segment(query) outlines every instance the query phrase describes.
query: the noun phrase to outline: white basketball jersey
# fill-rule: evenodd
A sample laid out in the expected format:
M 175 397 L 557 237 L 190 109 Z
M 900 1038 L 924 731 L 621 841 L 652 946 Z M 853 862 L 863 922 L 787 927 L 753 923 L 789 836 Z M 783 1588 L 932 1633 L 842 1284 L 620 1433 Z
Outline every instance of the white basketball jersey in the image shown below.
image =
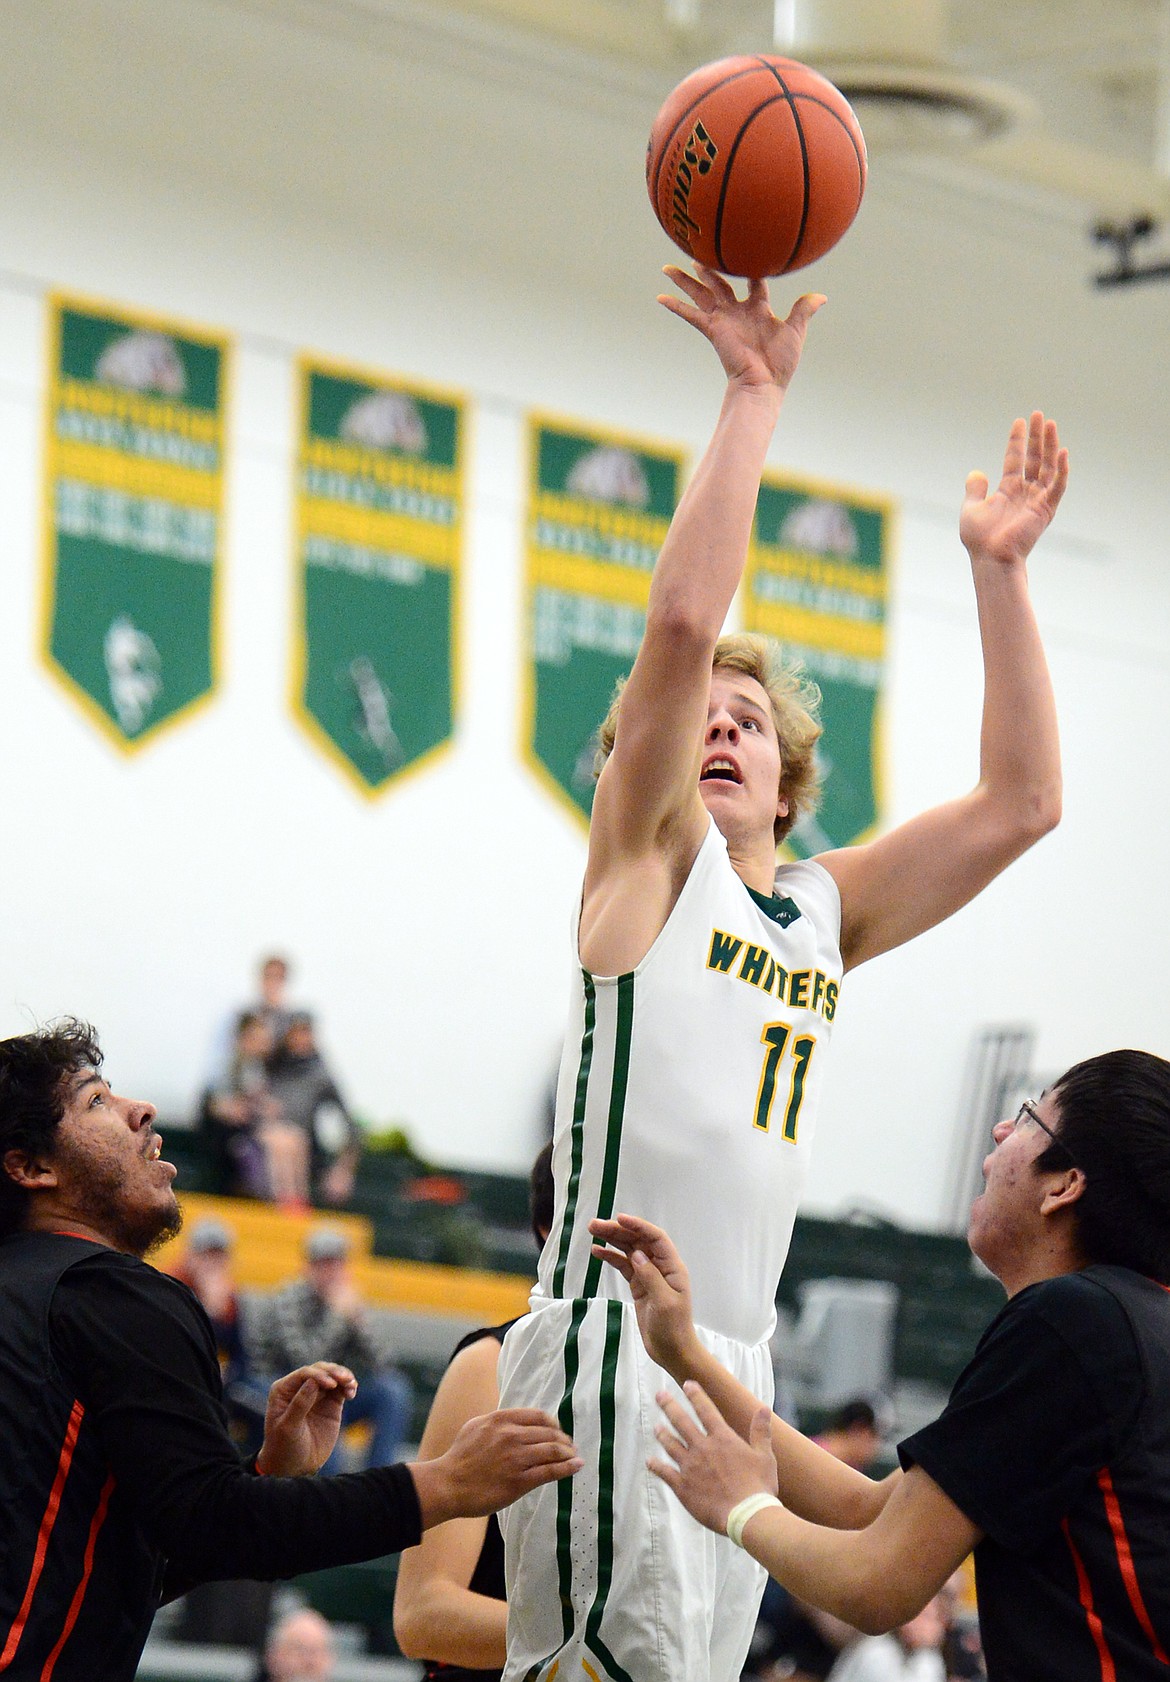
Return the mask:
M 771 899 L 747 889 L 729 862 L 724 838 L 713 821 L 677 902 L 651 950 L 632 973 L 603 978 L 578 969 L 558 1086 L 553 1163 L 556 1192 L 554 1224 L 542 1254 L 533 1307 L 553 1298 L 629 1297 L 621 1277 L 590 1254 L 589 1219 L 625 1212 L 645 1217 L 670 1233 L 690 1271 L 696 1323 L 751 1345 L 770 1338 L 775 1322 L 774 1300 L 805 1178 L 827 1048 L 841 983 L 840 902 L 836 885 L 823 867 L 811 861 L 780 866 Z

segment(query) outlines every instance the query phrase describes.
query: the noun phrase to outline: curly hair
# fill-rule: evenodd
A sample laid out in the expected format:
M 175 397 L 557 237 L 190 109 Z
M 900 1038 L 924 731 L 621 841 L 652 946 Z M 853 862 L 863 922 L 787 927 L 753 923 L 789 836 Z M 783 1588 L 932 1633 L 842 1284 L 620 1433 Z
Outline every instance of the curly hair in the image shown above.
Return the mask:
M 764 636 L 736 632 L 720 638 L 714 652 L 711 671 L 732 670 L 757 681 L 768 695 L 781 754 L 781 779 L 778 793 L 787 800 L 788 811 L 774 820 L 774 839 L 778 847 L 799 819 L 815 812 L 822 792 L 815 750 L 823 729 L 818 716 L 821 697 L 819 687 L 805 676 L 799 663 L 784 663 Z M 608 712 L 599 732 L 599 743 L 594 764 L 594 775 L 599 775 L 614 746 L 625 679 L 618 681 Z
M 1170 1286 L 1170 1062 L 1148 1052 L 1120 1049 L 1073 1065 L 1055 1084 L 1058 1144 L 1050 1144 L 1034 1164 L 1040 1172 L 1067 1167 L 1069 1156 L 1085 1177 L 1085 1188 L 1075 1207 L 1081 1248 L 1090 1262 L 1124 1266 Z
M 0 1041 L 0 1165 L 10 1150 L 18 1150 L 32 1156 L 52 1153 L 54 1135 L 64 1115 L 67 1077 L 86 1068 L 100 1069 L 103 1057 L 94 1028 L 73 1018 L 63 1018 L 34 1032 Z M 0 1236 L 5 1236 L 21 1226 L 28 1195 L 4 1172 L 0 1172 Z

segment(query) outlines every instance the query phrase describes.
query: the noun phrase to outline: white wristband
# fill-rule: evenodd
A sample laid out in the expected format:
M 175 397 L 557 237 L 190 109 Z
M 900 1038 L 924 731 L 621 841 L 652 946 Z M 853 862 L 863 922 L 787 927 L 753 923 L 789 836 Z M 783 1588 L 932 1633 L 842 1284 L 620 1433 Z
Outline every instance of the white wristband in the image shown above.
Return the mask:
M 726 1532 L 731 1541 L 739 1547 L 743 1547 L 743 1531 L 748 1521 L 764 1508 L 771 1507 L 782 1508 L 782 1504 L 776 1496 L 764 1493 L 757 1493 L 746 1498 L 733 1507 L 726 1520 Z

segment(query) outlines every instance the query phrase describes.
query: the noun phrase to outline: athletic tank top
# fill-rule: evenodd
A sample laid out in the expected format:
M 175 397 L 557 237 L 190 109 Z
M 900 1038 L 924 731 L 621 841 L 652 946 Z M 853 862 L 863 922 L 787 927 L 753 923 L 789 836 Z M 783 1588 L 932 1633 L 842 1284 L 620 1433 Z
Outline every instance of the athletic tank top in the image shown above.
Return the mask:
M 556 1200 L 553 1227 L 542 1253 L 533 1307 L 550 1298 L 629 1297 L 620 1275 L 590 1255 L 589 1219 L 621 1212 L 640 1215 L 666 1228 L 689 1267 L 696 1323 L 750 1345 L 768 1339 L 775 1325 L 775 1295 L 802 1191 L 841 978 L 839 893 L 830 875 L 812 860 L 779 867 L 771 898 L 746 888 L 729 861 L 725 839 L 712 821 L 682 891 L 653 947 L 634 971 L 615 977 L 595 976 L 578 967 L 558 1086 L 553 1160 Z

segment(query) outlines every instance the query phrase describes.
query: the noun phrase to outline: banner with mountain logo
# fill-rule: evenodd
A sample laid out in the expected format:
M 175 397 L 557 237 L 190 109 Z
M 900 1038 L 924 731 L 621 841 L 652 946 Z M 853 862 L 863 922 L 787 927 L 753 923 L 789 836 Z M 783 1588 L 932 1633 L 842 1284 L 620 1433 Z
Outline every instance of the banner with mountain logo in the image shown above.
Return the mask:
M 545 786 L 587 824 L 594 790 L 593 763 L 599 732 L 618 678 L 628 673 L 642 640 L 651 574 L 681 491 L 685 454 L 677 448 L 541 416 L 529 417 L 529 484 L 525 526 L 525 594 L 523 755 Z
M 217 681 L 216 614 L 224 503 L 224 420 L 228 349 L 225 337 L 137 311 L 55 295 L 50 301 L 50 356 L 46 431 L 45 608 L 44 651 L 50 668 L 108 737 L 123 750 L 132 751 L 212 693 Z
M 799 661 L 821 690 L 824 732 L 818 747 L 825 790 L 820 811 L 796 825 L 787 840 L 792 851 L 802 857 L 854 843 L 875 828 L 882 816 L 881 710 L 893 505 L 887 498 L 768 471 L 761 484 L 743 590 L 744 629 L 763 633 L 776 642 L 785 658 Z
M 455 710 L 455 667 L 464 505 L 465 402 L 462 397 L 303 357 L 300 362 L 301 406 L 296 499 L 296 559 L 299 599 L 293 707 L 311 735 L 363 794 L 374 796 L 450 742 Z

